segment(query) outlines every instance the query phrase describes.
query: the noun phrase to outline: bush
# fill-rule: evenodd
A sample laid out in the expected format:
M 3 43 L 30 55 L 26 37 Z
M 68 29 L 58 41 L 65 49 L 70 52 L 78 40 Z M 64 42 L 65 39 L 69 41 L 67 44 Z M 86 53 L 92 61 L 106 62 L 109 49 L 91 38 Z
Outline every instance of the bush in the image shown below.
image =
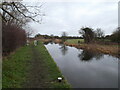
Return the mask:
M 13 51 L 17 48 L 23 45 L 25 45 L 26 41 L 26 35 L 25 30 L 24 30 L 21 28 L 15 25 L 9 24 L 11 23 L 7 24 L 3 23 L 2 27 L 3 25 L 2 30 L 2 49 L 3 55 L 6 55 Z

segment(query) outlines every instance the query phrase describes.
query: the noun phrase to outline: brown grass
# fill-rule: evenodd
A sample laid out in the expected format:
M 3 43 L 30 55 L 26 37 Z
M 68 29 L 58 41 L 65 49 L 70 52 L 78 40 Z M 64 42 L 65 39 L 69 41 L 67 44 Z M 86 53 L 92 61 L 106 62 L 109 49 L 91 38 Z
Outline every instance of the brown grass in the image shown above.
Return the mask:
M 74 47 L 78 48 L 90 50 L 96 52 L 100 52 L 105 54 L 109 54 L 115 56 L 120 57 L 120 53 L 117 45 L 116 47 L 112 45 L 105 45 L 91 44 L 83 44 L 77 45 L 79 44 L 74 44 L 64 43 L 68 46 Z
M 43 42 L 48 42 L 52 41 L 52 39 L 38 39 Z
M 93 44 L 87 44 L 83 43 L 79 45 L 78 44 L 74 44 L 73 42 L 73 44 L 66 42 L 64 42 L 65 45 L 77 48 L 89 50 L 96 52 L 98 52 L 111 55 L 118 57 L 120 57 L 120 53 L 119 48 L 120 44 L 119 46 L 117 45 L 107 45 Z M 62 40 L 60 39 L 54 39 L 53 41 L 56 43 L 62 43 Z M 40 41 L 47 42 L 51 41 L 51 39 L 50 39 L 44 39 Z

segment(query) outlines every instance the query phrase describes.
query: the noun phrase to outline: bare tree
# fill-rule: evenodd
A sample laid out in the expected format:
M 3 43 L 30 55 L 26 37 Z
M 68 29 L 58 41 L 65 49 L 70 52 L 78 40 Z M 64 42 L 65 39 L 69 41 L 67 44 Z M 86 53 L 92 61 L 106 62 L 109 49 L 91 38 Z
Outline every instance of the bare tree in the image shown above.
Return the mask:
M 34 18 L 37 17 L 39 14 L 39 16 L 43 16 L 46 14 L 43 14 L 39 11 L 43 4 L 39 6 L 28 6 L 24 4 L 21 2 L 2 2 L 0 6 L 1 11 L 0 9 L 0 15 L 2 18 L 3 22 L 8 23 L 9 22 L 13 24 L 15 24 L 19 26 L 21 26 L 25 24 L 31 20 L 32 20 L 36 22 L 40 23 L 42 19 L 39 20 Z M 35 8 L 40 12 L 36 12 L 38 13 L 29 10 L 28 8 Z
M 97 28 L 95 32 L 96 36 L 96 37 L 100 38 L 104 37 L 104 32 L 100 29 L 102 28 Z
M 43 4 L 42 4 L 39 6 L 34 6 L 26 5 L 25 3 L 21 2 L 17 2 L 11 1 L 7 2 L 3 1 L 4 2 L 0 2 L 0 16 L 2 20 L 2 26 L 3 24 L 2 31 L 2 42 L 3 40 L 2 45 L 3 49 L 2 52 L 7 53 L 8 53 L 23 45 L 25 45 L 26 41 L 26 36 L 28 37 L 33 34 L 33 30 L 29 28 L 29 29 L 24 30 L 23 27 L 24 25 L 24 28 L 27 24 L 27 23 L 31 21 L 31 20 L 36 22 L 41 23 L 42 19 L 41 18 L 45 15 L 40 12 L 40 8 L 41 8 Z M 36 17 L 38 16 L 42 17 L 38 19 L 34 18 Z M 30 9 L 36 9 L 35 11 Z
M 111 41 L 115 42 L 120 43 L 120 38 L 119 40 L 120 36 L 120 27 L 118 27 L 111 35 L 110 37 Z
M 27 25 L 23 28 L 25 28 L 27 38 L 28 38 L 34 34 L 34 30 L 29 26 Z
M 64 43 L 67 39 L 67 33 L 66 32 L 62 32 L 62 40 Z

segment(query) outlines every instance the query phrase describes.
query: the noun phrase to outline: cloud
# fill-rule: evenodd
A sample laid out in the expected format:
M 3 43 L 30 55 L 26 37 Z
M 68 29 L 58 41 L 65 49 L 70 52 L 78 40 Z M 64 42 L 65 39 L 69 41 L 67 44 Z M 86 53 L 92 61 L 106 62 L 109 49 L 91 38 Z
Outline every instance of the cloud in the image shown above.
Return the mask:
M 42 24 L 38 24 L 31 22 L 30 24 L 32 28 L 34 28 L 35 31 L 36 29 L 36 33 L 47 34 L 61 35 L 62 32 L 65 31 L 70 35 L 75 35 L 73 36 L 79 35 L 78 32 L 79 29 L 83 26 L 89 26 L 95 29 L 98 27 L 103 29 L 105 32 L 105 34 L 110 34 L 115 30 L 113 29 L 117 28 L 118 22 L 118 5 L 117 0 L 110 0 L 109 2 L 106 0 L 92 0 L 92 2 L 85 0 L 86 1 L 76 2 L 45 2 L 47 3 L 43 6 L 42 11 L 44 11 L 46 15 L 43 19 L 43 20 Z

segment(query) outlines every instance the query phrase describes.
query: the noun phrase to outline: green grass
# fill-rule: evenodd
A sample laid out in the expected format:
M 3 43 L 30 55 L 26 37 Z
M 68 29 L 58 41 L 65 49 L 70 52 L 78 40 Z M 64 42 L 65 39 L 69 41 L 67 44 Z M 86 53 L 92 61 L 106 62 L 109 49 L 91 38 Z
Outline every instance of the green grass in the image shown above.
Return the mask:
M 17 51 L 13 54 L 12 54 L 7 58 L 3 60 L 3 69 L 2 76 L 3 74 L 2 87 L 5 88 L 23 88 L 26 86 L 24 85 L 28 79 L 28 76 L 32 74 L 29 73 L 33 72 L 33 76 L 35 70 L 31 71 L 32 70 L 31 68 L 35 66 L 36 70 L 37 68 L 39 69 L 40 67 L 40 73 L 39 71 L 40 77 L 40 81 L 44 84 L 46 88 L 69 88 L 71 87 L 70 84 L 68 84 L 64 77 L 61 73 L 59 69 L 51 56 L 48 52 L 44 45 L 40 42 L 39 41 L 39 45 L 35 46 L 31 45 L 29 46 L 25 46 L 16 50 Z M 57 80 L 58 77 L 63 77 L 63 81 L 59 83 Z M 35 82 L 30 82 L 33 83 Z M 34 66 L 33 64 L 34 62 Z
M 84 43 L 84 39 L 69 39 L 65 42 L 67 42 L 71 44 L 78 44 L 78 41 L 81 41 L 79 42 Z
M 57 66 L 57 65 L 54 61 L 50 54 L 48 52 L 44 45 L 40 42 L 39 41 L 39 45 L 36 47 L 40 54 L 40 56 L 44 63 L 44 65 L 45 63 L 44 68 L 45 66 L 48 72 L 45 73 L 46 76 L 46 74 L 49 75 L 45 78 L 49 81 L 47 82 L 51 82 L 47 85 L 50 85 L 47 87 L 54 88 L 70 88 L 71 87 L 70 84 L 68 84 L 64 77 L 61 73 L 58 67 Z M 60 84 L 57 80 L 58 77 L 62 77 L 63 79 L 63 80 Z
M 2 68 L 3 67 L 2 71 L 3 69 L 2 74 L 2 87 L 5 88 L 10 88 L 15 87 L 13 88 L 18 88 L 22 87 L 22 83 L 26 80 L 26 76 L 28 68 L 27 66 L 29 65 L 28 61 L 29 62 L 31 58 L 30 54 L 31 56 L 31 52 L 30 47 L 25 46 L 23 47 L 18 49 L 15 54 L 10 55 L 8 58 L 4 59 L 3 60 Z

